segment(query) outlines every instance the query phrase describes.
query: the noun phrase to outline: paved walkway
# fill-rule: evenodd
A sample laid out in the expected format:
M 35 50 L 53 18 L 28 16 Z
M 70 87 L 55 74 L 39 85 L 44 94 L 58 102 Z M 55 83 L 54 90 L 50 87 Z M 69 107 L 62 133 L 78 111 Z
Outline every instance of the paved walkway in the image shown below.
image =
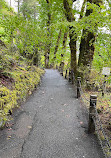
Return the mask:
M 12 120 L 7 129 L 0 131 L 0 158 L 104 158 L 102 151 L 98 142 L 94 135 L 88 135 L 86 131 L 87 127 L 87 121 L 81 105 L 80 104 L 79 100 L 76 99 L 76 94 L 72 86 L 55 70 L 46 70 L 46 73 L 43 78 L 41 85 L 38 89 L 27 101 L 19 110 L 15 112 L 14 120 Z

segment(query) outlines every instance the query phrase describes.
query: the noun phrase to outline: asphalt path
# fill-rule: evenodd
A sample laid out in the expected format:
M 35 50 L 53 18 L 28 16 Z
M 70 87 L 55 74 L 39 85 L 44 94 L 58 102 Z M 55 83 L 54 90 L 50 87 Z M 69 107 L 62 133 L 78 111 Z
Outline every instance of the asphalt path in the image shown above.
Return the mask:
M 9 123 L 6 128 L 0 131 L 0 158 L 104 158 L 102 150 L 96 137 L 94 134 L 87 134 L 87 126 L 88 122 L 83 106 L 80 102 L 76 97 L 76 91 L 74 87 L 66 80 L 61 76 L 57 70 L 47 70 L 42 80 L 41 85 L 37 89 L 20 108 L 15 111 L 13 115 L 13 119 Z

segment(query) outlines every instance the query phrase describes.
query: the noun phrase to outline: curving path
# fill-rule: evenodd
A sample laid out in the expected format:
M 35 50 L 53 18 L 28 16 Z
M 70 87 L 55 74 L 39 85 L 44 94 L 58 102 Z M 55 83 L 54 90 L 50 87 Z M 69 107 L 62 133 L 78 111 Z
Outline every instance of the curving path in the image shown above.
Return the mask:
M 47 70 L 42 80 L 41 86 L 38 88 L 21 108 L 15 112 L 14 118 L 10 123 L 6 129 L 0 131 L 0 158 L 104 158 L 104 157 L 99 144 L 95 136 L 90 134 L 89 136 L 86 131 L 87 127 L 87 120 L 85 116 L 84 110 L 83 110 L 79 100 L 76 99 L 76 95 L 75 91 L 72 86 L 59 74 L 57 70 Z

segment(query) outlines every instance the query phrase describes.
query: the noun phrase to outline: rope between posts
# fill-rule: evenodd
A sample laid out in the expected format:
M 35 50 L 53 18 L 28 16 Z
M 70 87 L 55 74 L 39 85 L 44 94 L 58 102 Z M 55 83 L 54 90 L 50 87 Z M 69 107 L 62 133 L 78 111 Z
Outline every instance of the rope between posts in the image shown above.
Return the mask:
M 108 147 L 110 152 L 111 152 L 111 146 L 105 132 L 102 125 L 99 115 L 97 111 L 97 109 L 93 102 L 92 103 L 95 109 L 95 113 L 96 115 L 97 116 L 93 117 L 93 119 L 96 129 L 97 134 L 102 148 L 104 154 L 106 158 L 108 158 L 106 153 L 105 148 L 103 145 L 102 141 L 100 137 L 99 131 L 101 128 L 101 131 L 103 135 L 106 142 L 107 146 Z M 89 102 L 90 102 L 84 95 L 84 93 L 81 86 L 81 82 L 79 81 L 80 86 L 79 91 L 80 89 L 80 93 L 81 95 L 80 95 L 83 100 L 82 96 L 83 96 L 86 101 Z M 100 129 L 97 128 L 97 121 L 98 123 L 98 124 L 100 128 Z
M 98 137 L 98 138 L 100 142 L 101 147 L 106 158 L 108 158 L 108 157 L 106 153 L 106 148 L 105 150 L 106 144 L 110 153 L 111 151 L 111 146 L 104 130 L 100 119 L 99 115 L 97 111 L 96 104 L 95 105 L 92 101 L 91 103 L 93 104 L 95 111 L 94 115 L 93 113 L 92 116 L 92 118 L 94 122 L 96 130 Z M 80 96 L 84 103 L 83 97 L 89 104 L 90 102 L 91 101 L 87 99 L 84 94 L 81 84 L 80 80 L 79 83 L 79 87 L 78 87 L 80 94 Z M 101 139 L 100 133 L 99 135 L 100 129 L 102 133 L 106 142 L 105 145 L 104 147 L 102 140 Z M 74 75 L 74 72 L 72 72 L 72 76 L 73 80 L 72 82 L 77 83 Z M 89 113 L 87 107 L 86 110 L 87 108 L 87 113 L 92 114 L 91 113 Z M 97 124 L 98 121 L 98 126 Z
M 85 96 L 81 86 L 81 82 L 79 80 L 79 86 L 80 84 L 79 90 L 84 98 L 87 102 L 90 102 Z M 74 83 L 76 83 L 76 81 L 75 77 L 74 72 L 72 72 L 73 80 Z
M 97 134 L 99 141 L 104 154 L 105 158 L 109 158 L 108 157 L 104 148 L 103 145 L 102 141 L 99 134 Z M 94 124 L 95 122 L 96 132 L 98 133 L 99 130 L 96 122 L 94 118 L 93 117 Z
M 89 102 L 90 102 L 85 96 L 81 86 L 81 84 L 79 80 L 80 87 L 79 88 L 81 95 L 82 96 L 83 96 L 86 101 Z
M 111 107 L 110 106 L 108 106 L 107 111 L 108 111 L 108 108 L 110 111 Z M 106 100 L 104 101 L 108 104 L 106 105 L 109 105 L 108 101 Z M 99 104 L 100 103 L 102 102 L 98 100 Z M 101 99 L 102 101 L 102 98 Z
M 79 89 L 80 93 L 80 96 L 85 106 L 85 104 L 83 98 L 89 103 L 90 102 L 85 96 L 81 86 L 81 82 L 79 80 L 79 85 L 80 85 Z M 75 84 L 77 88 L 77 82 L 75 78 L 74 72 L 72 72 L 73 81 L 71 82 L 75 83 Z M 87 108 L 84 109 L 87 111 L 85 112 L 89 114 L 89 112 Z M 82 96 L 83 96 L 83 97 L 82 98 Z
M 111 152 L 111 146 L 107 137 L 103 128 L 99 115 L 97 111 L 97 109 L 94 103 L 92 103 L 94 106 L 96 114 L 96 120 L 98 120 L 99 124 L 105 139 L 107 142 L 107 144 Z

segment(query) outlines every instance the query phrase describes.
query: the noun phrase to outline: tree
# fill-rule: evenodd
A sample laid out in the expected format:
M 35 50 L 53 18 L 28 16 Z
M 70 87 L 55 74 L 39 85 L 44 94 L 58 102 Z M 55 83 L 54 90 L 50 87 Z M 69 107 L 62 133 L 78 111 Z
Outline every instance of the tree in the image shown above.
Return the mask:
M 79 57 L 78 66 L 80 67 L 81 65 L 86 67 L 92 63 L 94 54 L 95 47 L 94 46 L 95 38 L 96 38 L 94 30 L 91 30 L 92 26 L 91 25 L 87 26 L 89 27 L 88 29 L 84 28 L 86 29 L 83 29 L 82 37 L 81 38 L 80 49 L 80 53 Z M 100 6 L 101 3 L 102 5 L 102 0 L 88 0 L 86 1 L 92 3 L 90 4 L 95 4 L 99 6 Z M 92 9 L 88 7 L 87 7 L 85 16 L 87 17 L 91 15 L 93 13 L 93 9 Z M 96 33 L 97 31 L 97 24 L 96 20 L 94 24 L 95 28 Z M 86 18 L 86 23 L 91 23 L 91 20 L 94 20 L 90 18 L 90 19 L 87 20 Z
M 61 61 L 60 65 L 61 69 L 61 73 L 63 76 L 64 63 L 64 57 L 66 49 L 67 38 L 68 34 L 68 29 L 65 29 L 64 35 L 63 38 L 63 44 L 61 56 Z
M 55 47 L 54 53 L 54 57 L 53 60 L 57 59 L 56 58 L 56 53 L 57 53 L 60 41 L 62 30 L 63 29 L 60 29 L 57 40 Z
M 10 7 L 11 5 L 11 0 L 10 1 Z
M 74 71 L 75 75 L 77 74 L 77 63 L 76 52 L 76 48 L 77 34 L 76 34 L 74 26 L 71 26 L 70 25 L 69 30 L 70 44 L 69 42 L 71 53 L 71 70 Z M 73 4 L 72 0 L 63 0 L 63 1 L 65 12 L 66 17 L 69 23 L 70 22 L 76 21 L 75 20 L 72 8 L 72 4 Z
M 49 66 L 49 59 L 50 51 L 51 41 L 50 37 L 51 38 L 50 30 L 51 20 L 51 11 L 50 7 L 51 9 L 51 4 L 50 0 L 46 0 L 47 4 L 48 11 L 47 14 L 48 19 L 47 22 L 47 39 L 48 39 L 46 47 L 45 58 L 45 67 L 48 68 Z

